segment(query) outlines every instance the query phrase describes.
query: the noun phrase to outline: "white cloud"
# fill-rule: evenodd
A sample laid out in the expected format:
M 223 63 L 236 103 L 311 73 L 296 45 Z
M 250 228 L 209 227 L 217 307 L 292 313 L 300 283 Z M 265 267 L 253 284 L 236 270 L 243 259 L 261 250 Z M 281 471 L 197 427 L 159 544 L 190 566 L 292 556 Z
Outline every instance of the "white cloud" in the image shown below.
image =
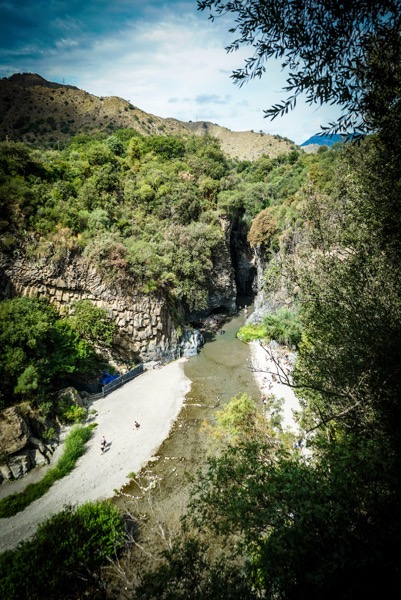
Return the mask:
M 233 70 L 242 66 L 245 58 L 249 56 L 250 48 L 243 48 L 237 52 L 227 54 L 224 48 L 228 43 L 227 26 L 222 22 L 210 23 L 205 14 L 198 14 L 191 4 L 183 3 L 181 12 L 163 7 L 156 11 L 150 5 L 145 13 L 158 21 L 147 19 L 131 20 L 108 30 L 107 34 L 85 36 L 81 21 L 67 17 L 57 21 L 57 30 L 68 32 L 57 40 L 51 52 L 45 56 L 37 51 L 36 58 L 26 59 L 23 71 L 33 70 L 47 78 L 72 84 L 99 96 L 114 95 L 121 96 L 146 111 L 164 117 L 174 117 L 184 121 L 208 120 L 238 131 L 254 129 L 282 135 L 300 143 L 319 130 L 319 126 L 333 120 L 333 107 L 316 110 L 299 103 L 295 111 L 272 123 L 263 118 L 263 111 L 286 96 L 280 91 L 285 80 L 278 65 L 273 65 L 261 80 L 255 80 L 239 88 L 233 84 L 230 75 Z M 19 54 L 29 54 L 29 47 L 19 50 Z
M 58 17 L 51 22 L 51 27 L 59 30 L 71 32 L 80 32 L 84 30 L 85 26 L 81 20 L 70 17 L 66 17 L 62 18 Z
M 61 39 L 56 41 L 56 48 L 61 49 L 68 49 L 79 46 L 79 44 L 76 40 L 63 38 Z

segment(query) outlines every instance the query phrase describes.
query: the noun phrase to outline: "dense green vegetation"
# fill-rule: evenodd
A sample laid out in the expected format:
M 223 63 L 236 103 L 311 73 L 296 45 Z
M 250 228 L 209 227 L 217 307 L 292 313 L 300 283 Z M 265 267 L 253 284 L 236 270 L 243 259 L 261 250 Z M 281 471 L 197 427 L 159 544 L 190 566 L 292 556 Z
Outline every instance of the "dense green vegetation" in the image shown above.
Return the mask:
M 254 162 L 228 160 L 221 151 L 218 142 L 209 136 L 180 138 L 163 136 L 143 137 L 130 130 L 121 130 L 108 137 L 76 136 L 63 151 L 35 149 L 20 143 L 0 143 L 0 204 L 2 212 L 0 248 L 8 254 L 21 245 L 31 258 L 44 257 L 58 264 L 75 254 L 82 254 L 94 263 L 105 278 L 111 281 L 128 281 L 146 293 L 162 291 L 191 308 L 204 309 L 206 298 L 205 283 L 213 268 L 213 260 L 221 248 L 223 234 L 220 219 L 227 215 L 234 219 L 242 219 L 247 225 L 263 209 L 288 197 L 297 190 L 315 159 L 295 152 L 272 159 L 265 156 Z
M 37 599 L 78 598 L 85 590 L 92 589 L 92 597 L 100 597 L 99 576 L 100 567 L 107 562 L 108 557 L 115 557 L 124 544 L 125 538 L 124 522 L 117 509 L 107 502 L 86 503 L 78 508 L 67 507 L 61 512 L 52 517 L 40 526 L 31 540 L 21 543 L 16 550 L 3 552 L 0 556 L 0 595 L 5 600 L 19 600 L 23 598 Z
M 401 541 L 401 523 L 399 518 L 401 438 L 400 418 L 401 308 L 399 169 L 396 162 L 397 154 L 378 137 L 333 153 L 337 156 L 330 170 L 310 169 L 307 181 L 280 219 L 282 207 L 273 205 L 268 210 L 277 211 L 277 252 L 271 239 L 266 246 L 271 258 L 267 276 L 268 285 L 286 289 L 295 304 L 302 329 L 293 381 L 304 407 L 302 420 L 311 457 L 306 462 L 296 448 L 291 448 L 279 437 L 268 437 L 269 426 L 249 437 L 248 427 L 254 420 L 254 407 L 238 397 L 219 421 L 216 434 L 225 442 L 197 476 L 182 531 L 172 546 L 162 553 L 159 565 L 143 576 L 138 591 L 139 598 L 281 598 L 290 600 L 372 598 L 399 587 L 400 579 L 395 550 Z M 256 328 L 258 333 L 279 339 L 286 319 L 275 314 Z M 196 577 L 191 574 L 190 564 L 201 565 Z M 291 217 L 295 202 L 299 209 L 298 218 Z M 221 436 L 221 426 L 225 426 L 232 435 Z
M 5 518 L 10 517 L 25 509 L 31 503 L 45 494 L 48 490 L 56 481 L 69 474 L 73 469 L 78 459 L 85 452 L 85 445 L 92 435 L 92 427 L 74 426 L 70 432 L 64 443 L 65 446 L 63 454 L 55 466 L 47 472 L 39 482 L 28 485 L 23 492 L 16 494 L 12 494 L 0 500 L 0 518 Z
M 42 257 L 59 267 L 74 254 L 82 254 L 94 263 L 103 276 L 113 282 L 129 282 L 146 293 L 161 292 L 172 298 L 171 306 L 178 301 L 191 308 L 203 309 L 207 296 L 206 283 L 223 242 L 222 218 L 228 218 L 248 228 L 256 215 L 268 211 L 275 225 L 272 235 L 267 239 L 265 230 L 256 218 L 250 232 L 250 243 L 262 242 L 265 249 L 277 250 L 280 234 L 291 222 L 303 227 L 299 215 L 297 194 L 310 171 L 330 169 L 334 153 L 307 155 L 294 151 L 274 159 L 264 156 L 254 162 L 226 160 L 216 141 L 208 136 L 180 138 L 161 136 L 143 137 L 130 130 L 121 130 L 108 137 L 76 136 L 63 151 L 37 149 L 21 143 L 0 142 L 0 200 L 2 211 L 0 226 L 0 249 L 7 255 L 24 252 L 33 261 Z M 49 394 L 70 377 L 95 372 L 99 366 L 97 353 L 111 346 L 115 326 L 106 313 L 86 300 L 75 303 L 69 316 L 60 317 L 46 302 L 30 298 L 18 298 L 0 303 L 0 373 L 3 381 L 1 402 L 3 407 L 25 399 L 45 407 Z
M 5 300 L 0 303 L 0 375 L 2 382 L 0 406 L 8 406 L 22 400 L 32 402 L 46 416 L 50 394 L 61 387 L 70 376 L 96 372 L 104 362 L 96 353 L 94 347 L 101 349 L 110 345 L 114 326 L 105 311 L 94 306 L 88 301 L 81 301 L 76 304 L 73 317 L 61 317 L 53 307 L 44 299 L 24 298 Z M 97 340 L 93 338 L 92 331 L 96 332 Z
M 298 316 L 296 312 L 285 307 L 282 307 L 275 312 L 268 314 L 264 317 L 262 324 L 247 324 L 240 329 L 237 335 L 238 338 L 244 341 L 261 340 L 267 343 L 271 340 L 274 340 L 281 344 L 291 347 L 297 348 L 301 340 L 301 325 Z

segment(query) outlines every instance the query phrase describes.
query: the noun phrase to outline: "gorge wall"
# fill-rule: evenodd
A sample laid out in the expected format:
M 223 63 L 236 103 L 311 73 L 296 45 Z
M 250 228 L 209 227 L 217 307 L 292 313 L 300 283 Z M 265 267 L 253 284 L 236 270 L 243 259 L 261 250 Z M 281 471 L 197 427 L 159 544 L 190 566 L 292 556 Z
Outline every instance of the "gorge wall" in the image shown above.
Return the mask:
M 69 313 L 74 302 L 84 299 L 89 299 L 98 307 L 105 309 L 116 324 L 116 333 L 113 343 L 113 347 L 123 360 L 131 363 L 138 359 L 148 360 L 157 353 L 176 355 L 179 338 L 176 325 L 169 313 L 166 298 L 161 295 L 144 295 L 127 286 L 107 285 L 91 263 L 82 257 L 75 257 L 65 261 L 62 267 L 45 258 L 34 261 L 22 256 L 15 258 L 1 256 L 0 261 L 0 286 L 5 297 L 24 296 L 47 298 L 62 313 Z
M 223 235 L 213 257 L 213 268 L 205 284 L 208 300 L 205 310 L 190 313 L 177 302 L 173 306 L 162 294 L 143 294 L 126 282 L 119 284 L 108 284 L 88 259 L 77 255 L 71 255 L 58 262 L 51 257 L 36 259 L 26 256 L 21 250 L 13 255 L 0 254 L 0 298 L 24 297 L 45 298 L 62 314 L 70 314 L 76 301 L 88 299 L 99 308 L 105 309 L 116 324 L 116 333 L 113 340 L 112 357 L 117 367 L 129 366 L 138 361 L 145 362 L 163 357 L 168 360 L 184 355 L 189 356 L 196 353 L 203 342 L 200 332 L 182 324 L 201 319 L 213 312 L 224 311 L 231 314 L 235 312 L 237 292 L 249 291 L 250 273 L 254 271 L 253 258 L 246 245 L 246 237 L 239 240 L 237 231 L 228 218 L 221 221 Z M 0 482 L 21 477 L 33 467 L 50 462 L 54 447 L 43 442 L 29 424 L 29 419 L 16 407 L 0 412 L 0 447 L 8 458 L 0 464 Z
M 100 308 L 105 309 L 116 324 L 116 332 L 113 342 L 113 353 L 120 358 L 121 362 L 132 363 L 138 361 L 146 362 L 160 356 L 173 359 L 182 354 L 182 346 L 188 339 L 188 333 L 182 325 L 221 309 L 231 313 L 236 312 L 236 301 L 237 289 L 231 251 L 231 222 L 226 218 L 222 223 L 222 239 L 213 258 L 213 268 L 205 286 L 208 298 L 207 307 L 201 311 L 186 312 L 185 307 L 176 302 L 173 311 L 164 294 L 144 294 L 129 284 L 129 280 L 119 284 L 109 284 L 101 276 L 92 263 L 82 256 L 69 256 L 61 261 L 54 261 L 51 257 L 36 259 L 29 258 L 21 252 L 16 255 L 0 255 L 0 291 L 3 298 L 19 296 L 43 297 L 49 300 L 63 315 L 71 312 L 74 302 L 87 298 Z

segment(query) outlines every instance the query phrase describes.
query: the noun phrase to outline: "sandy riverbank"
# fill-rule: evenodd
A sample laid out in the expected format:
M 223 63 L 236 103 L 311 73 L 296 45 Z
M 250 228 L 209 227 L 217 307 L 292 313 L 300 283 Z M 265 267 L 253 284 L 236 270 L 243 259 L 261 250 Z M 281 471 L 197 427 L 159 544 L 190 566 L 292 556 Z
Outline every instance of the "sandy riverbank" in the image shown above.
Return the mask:
M 115 492 L 128 483 L 130 473 L 137 472 L 146 465 L 167 437 L 180 411 L 190 387 L 190 380 L 186 378 L 183 368 L 184 358 L 167 365 L 160 369 L 147 371 L 108 396 L 93 403 L 91 408 L 96 410 L 95 421 L 98 425 L 84 455 L 79 460 L 75 469 L 70 475 L 55 483 L 47 494 L 30 505 L 27 509 L 8 519 L 0 519 L 0 551 L 15 547 L 21 540 L 29 538 L 41 522 L 61 510 L 65 504 L 81 504 L 87 501 L 111 498 Z M 24 485 L 20 480 L 13 489 L 13 484 L 6 484 L 10 493 L 17 491 Z M 100 440 L 103 434 L 108 444 L 103 455 L 100 449 Z M 141 427 L 137 430 L 133 427 L 136 419 Z M 63 452 L 60 446 L 57 453 Z
M 183 364 L 186 359 L 181 359 L 156 370 L 147 371 L 107 397 L 94 402 L 91 408 L 96 410 L 95 421 L 98 425 L 84 455 L 80 458 L 74 471 L 68 476 L 54 484 L 47 494 L 10 519 L 0 519 L 0 551 L 14 547 L 21 541 L 30 537 L 41 522 L 61 510 L 66 504 L 78 504 L 103 498 L 110 498 L 129 481 L 129 474 L 138 471 L 148 463 L 168 436 L 172 426 L 179 414 L 191 384 L 184 374 Z M 299 410 L 299 403 L 291 388 L 280 382 L 278 367 L 257 341 L 250 344 L 251 362 L 256 382 L 261 392 L 267 399 L 266 408 L 268 412 L 269 394 L 282 399 L 282 429 L 299 433 L 292 412 Z M 30 482 L 38 479 L 42 470 L 36 470 L 22 480 L 1 486 L 1 496 L 20 491 Z M 273 348 L 274 355 L 289 373 L 295 357 L 281 346 Z M 104 434 L 108 444 L 104 455 L 100 449 L 100 440 Z M 56 451 L 54 465 L 63 450 L 62 443 Z M 135 419 L 141 424 L 138 430 L 134 428 Z
M 266 397 L 266 408 L 269 412 L 269 395 L 273 394 L 278 399 L 283 399 L 281 411 L 282 425 L 284 431 L 290 431 L 298 435 L 299 433 L 299 428 L 294 418 L 294 412 L 300 411 L 300 404 L 291 387 L 282 382 L 286 376 L 290 377 L 292 366 L 295 360 L 295 354 L 287 349 L 277 344 L 273 344 L 267 347 L 269 351 L 268 353 L 259 342 L 255 341 L 250 343 L 251 351 L 251 363 L 255 378 L 262 395 Z

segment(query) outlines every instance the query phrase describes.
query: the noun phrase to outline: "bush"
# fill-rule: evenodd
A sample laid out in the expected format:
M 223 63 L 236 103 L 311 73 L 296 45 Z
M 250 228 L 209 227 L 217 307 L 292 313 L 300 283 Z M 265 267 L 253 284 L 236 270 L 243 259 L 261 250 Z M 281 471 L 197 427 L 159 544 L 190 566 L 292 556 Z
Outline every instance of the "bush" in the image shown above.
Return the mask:
M 276 313 L 266 316 L 264 322 L 267 337 L 275 340 L 281 344 L 297 347 L 301 340 L 301 334 L 302 328 L 297 314 L 287 308 L 284 307 L 279 309 Z
M 109 556 L 113 556 L 124 546 L 125 530 L 123 520 L 117 509 L 108 502 L 87 503 L 76 509 L 69 506 L 42 524 L 31 541 L 23 542 L 15 551 L 7 551 L 0 555 L 0 571 L 3 575 L 0 581 L 0 596 L 5 600 L 18 600 L 22 598 L 45 599 L 78 597 L 78 593 L 91 582 L 98 580 L 96 573 Z
M 251 246 L 254 247 L 261 245 L 268 247 L 271 243 L 275 234 L 277 234 L 278 228 L 277 223 L 271 212 L 272 208 L 268 207 L 259 213 L 253 222 L 248 235 L 248 240 Z
M 260 339 L 264 339 L 266 336 L 266 330 L 263 324 L 254 325 L 256 324 L 249 324 L 244 326 L 238 331 L 237 336 L 239 339 L 245 342 L 255 341 Z
M 62 415 L 62 419 L 70 423 L 79 423 L 84 422 L 87 416 L 87 412 L 86 409 L 78 405 L 72 404 L 64 410 Z
M 242 327 L 236 335 L 241 340 L 247 342 L 259 340 L 274 340 L 281 344 L 297 348 L 301 340 L 301 336 L 302 328 L 297 313 L 284 307 L 279 309 L 275 312 L 266 316 L 263 324 L 249 324 Z

